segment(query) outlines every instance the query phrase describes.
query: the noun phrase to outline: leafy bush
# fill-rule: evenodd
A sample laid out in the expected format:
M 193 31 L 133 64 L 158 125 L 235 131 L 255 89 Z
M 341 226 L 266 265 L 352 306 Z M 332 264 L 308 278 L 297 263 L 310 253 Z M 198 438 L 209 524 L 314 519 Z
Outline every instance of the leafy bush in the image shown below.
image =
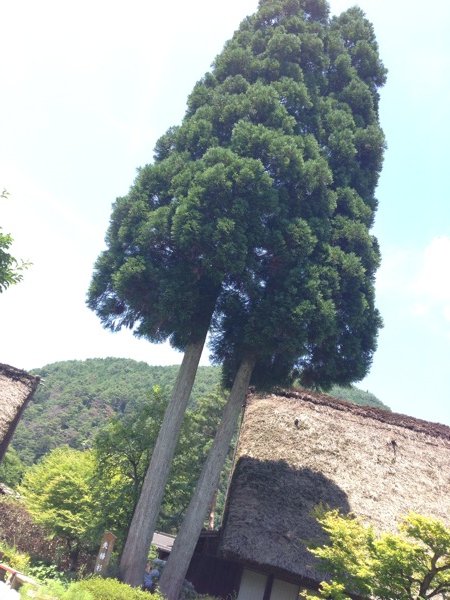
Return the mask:
M 30 565 L 27 570 L 27 574 L 38 581 L 57 580 L 64 583 L 68 582 L 64 571 L 59 570 L 56 565 L 52 564 L 47 564 L 40 561 L 36 561 L 35 563 Z
M 151 594 L 129 586 L 114 579 L 105 579 L 93 577 L 73 584 L 69 589 L 75 591 L 87 591 L 91 593 L 94 600 L 162 600 L 162 596 L 157 593 Z M 76 597 L 78 600 L 78 596 L 73 596 Z
M 90 592 L 77 589 L 74 584 L 66 588 L 62 582 L 56 581 L 49 581 L 38 587 L 31 585 L 25 585 L 20 588 L 20 596 L 21 600 L 96 600 Z
M 403 518 L 398 527 L 398 533 L 385 533 L 377 535 L 372 527 L 367 526 L 351 515 L 341 516 L 337 510 L 325 512 L 318 511 L 317 520 L 329 537 L 329 543 L 323 546 L 310 548 L 311 552 L 321 559 L 323 568 L 333 579 L 322 583 L 318 594 L 304 596 L 309 600 L 316 600 L 320 598 L 339 600 L 350 600 L 349 589 L 356 597 L 371 598 L 378 600 L 420 600 L 426 598 L 450 598 L 450 529 L 442 522 L 434 518 L 411 513 Z
M 0 554 L 2 562 L 6 563 L 11 567 L 17 570 L 22 572 L 26 571 L 30 561 L 30 556 L 26 553 L 21 552 L 14 546 L 9 546 L 5 541 L 0 541 Z
M 158 593 L 152 594 L 133 588 L 114 579 L 105 579 L 93 577 L 73 583 L 67 586 L 58 581 L 48 581 L 38 589 L 34 586 L 27 585 L 22 587 L 20 591 L 21 600 L 128 600 L 164 600 Z

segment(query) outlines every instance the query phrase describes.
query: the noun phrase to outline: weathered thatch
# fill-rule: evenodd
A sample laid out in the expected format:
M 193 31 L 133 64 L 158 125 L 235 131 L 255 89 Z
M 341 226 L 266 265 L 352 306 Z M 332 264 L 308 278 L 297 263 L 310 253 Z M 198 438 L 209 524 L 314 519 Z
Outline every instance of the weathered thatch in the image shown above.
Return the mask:
M 25 372 L 4 364 L 0 364 L 0 461 L 1 461 L 24 409 L 35 391 L 39 382 L 39 378 L 32 376 Z
M 247 405 L 241 430 L 234 472 L 228 499 L 220 550 L 224 556 L 286 575 L 292 575 L 314 581 L 321 580 L 321 575 L 317 573 L 315 560 L 305 547 L 309 542 L 324 539 L 311 511 L 319 504 L 354 513 L 381 531 L 395 529 L 400 517 L 412 510 L 423 514 L 438 517 L 450 525 L 450 428 L 385 411 L 353 405 L 322 395 L 298 391 L 262 397 L 252 396 Z

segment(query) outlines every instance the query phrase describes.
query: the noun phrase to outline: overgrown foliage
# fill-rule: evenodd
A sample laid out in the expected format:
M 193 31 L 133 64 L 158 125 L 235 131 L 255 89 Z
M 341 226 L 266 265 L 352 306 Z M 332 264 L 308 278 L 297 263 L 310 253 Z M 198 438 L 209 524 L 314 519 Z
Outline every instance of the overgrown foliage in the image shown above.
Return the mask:
M 30 561 L 30 557 L 28 553 L 19 551 L 16 546 L 12 546 L 5 542 L 0 540 L 0 562 L 4 562 L 13 568 L 19 571 L 24 572 L 26 571 L 29 565 Z
M 73 591 L 82 592 L 86 591 L 92 594 L 93 600 L 162 600 L 162 597 L 157 593 L 151 594 L 129 586 L 114 579 L 105 579 L 92 577 L 81 581 L 72 585 Z
M 307 600 L 326 598 L 337 600 L 350 600 L 350 594 L 373 600 L 422 600 L 435 598 L 443 600 L 450 597 L 450 529 L 437 519 L 411 513 L 400 522 L 398 534 L 386 533 L 378 536 L 372 527 L 368 527 L 352 516 L 341 516 L 336 510 L 319 514 L 318 520 L 331 539 L 329 545 L 317 548 L 311 548 L 311 552 L 321 559 L 324 569 L 331 574 L 332 580 L 323 582 L 319 595 L 306 595 Z

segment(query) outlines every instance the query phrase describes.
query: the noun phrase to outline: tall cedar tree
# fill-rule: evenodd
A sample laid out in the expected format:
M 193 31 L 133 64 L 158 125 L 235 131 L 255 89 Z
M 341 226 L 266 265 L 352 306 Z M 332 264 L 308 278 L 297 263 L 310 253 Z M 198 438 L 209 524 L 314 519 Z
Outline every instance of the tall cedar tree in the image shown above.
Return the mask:
M 193 98 L 181 128 L 172 129 L 157 142 L 155 163 L 142 169 L 128 195 L 116 201 L 106 239 L 107 248 L 97 260 L 88 296 L 88 304 L 100 317 L 105 327 L 115 330 L 125 327 L 133 328 L 136 335 L 157 343 L 169 338 L 174 347 L 186 351 L 152 456 L 121 560 L 121 576 L 127 583 L 140 584 L 173 455 L 201 353 L 217 298 L 221 290 L 255 260 L 270 215 L 277 211 L 277 195 L 261 161 L 235 153 L 230 146 L 231 130 L 235 117 L 226 119 L 221 108 L 222 94 L 215 93 L 214 106 L 203 115 L 193 108 Z M 243 93 L 239 110 L 243 115 L 253 113 L 256 123 L 261 117 L 253 100 Z
M 348 21 L 359 17 L 361 31 L 354 32 L 348 23 L 345 38 L 329 26 L 326 5 L 314 2 L 265 3 L 255 17 L 247 20 L 217 60 L 215 67 L 194 89 L 182 127 L 170 130 L 158 143 L 154 165 L 143 168 L 127 198 L 117 200 L 108 236 L 108 249 L 98 258 L 88 302 L 112 330 L 126 325 L 155 342 L 169 337 L 176 348 L 201 349 L 216 299 L 221 294 L 221 306 L 252 304 L 247 299 L 267 288 L 267 273 L 280 271 L 283 258 L 278 250 L 288 241 L 284 254 L 288 257 L 292 246 L 313 259 L 312 278 L 304 278 L 303 258 L 297 270 L 299 286 L 310 280 L 310 303 L 297 302 L 299 316 L 306 309 L 302 327 L 311 336 L 302 358 L 312 377 L 318 366 L 324 338 L 333 336 L 315 311 L 318 304 L 336 327 L 342 307 L 333 308 L 332 300 L 322 291 L 335 280 L 335 289 L 340 288 L 336 271 L 346 265 L 357 272 L 358 254 L 338 250 L 339 227 L 335 227 L 335 252 L 331 247 L 332 218 L 340 202 L 342 216 L 349 221 L 358 210 L 366 237 L 374 205 L 373 190 L 381 160 L 383 141 L 377 122 L 377 89 L 384 77 L 370 26 L 363 22 L 361 13 L 349 15 Z M 158 442 L 148 473 L 149 486 L 144 489 L 136 513 L 122 561 L 124 579 L 138 585 L 160 500 L 155 500 L 149 516 L 148 497 L 162 494 L 164 476 L 154 477 L 171 456 L 157 452 Z M 159 438 L 174 441 L 187 400 L 175 396 L 176 426 L 169 417 Z M 366 302 L 372 317 L 372 343 L 362 360 L 370 361 L 379 319 L 369 293 Z M 320 335 L 313 335 L 306 315 L 310 314 Z M 359 112 L 344 97 L 357 96 Z M 215 322 L 226 323 L 226 315 L 233 312 L 223 310 Z M 365 169 L 373 191 L 360 175 Z M 342 155 L 347 155 L 348 167 L 342 170 Z M 283 365 L 291 363 L 293 355 L 280 361 Z M 344 233 L 340 236 L 350 243 L 353 237 Z M 271 357 L 258 357 L 259 365 Z M 372 259 L 378 254 L 373 246 Z
M 225 383 L 235 380 L 223 420 L 160 583 L 162 591 L 171 600 L 176 599 L 217 482 L 250 378 L 256 385 L 267 387 L 285 382 L 296 374 L 307 384 L 327 388 L 333 383 L 345 384 L 362 378 L 369 369 L 381 320 L 374 306 L 374 275 L 380 258 L 376 241 L 369 233 L 376 205 L 374 193 L 382 161 L 384 138 L 378 123 L 378 87 L 384 83 L 385 71 L 380 60 L 372 27 L 356 7 L 330 20 L 326 3 L 318 1 L 286 0 L 261 2 L 258 13 L 245 21 L 215 63 L 214 74 L 198 84 L 194 93 L 210 106 L 210 88 L 216 90 L 239 78 L 245 80 L 245 94 L 254 93 L 266 110 L 264 121 L 257 123 L 243 117 L 234 124 L 230 147 L 239 154 L 262 161 L 278 197 L 277 212 L 270 216 L 264 238 L 264 246 L 257 249 L 258 260 L 250 265 L 232 283 L 223 288 L 215 311 L 212 346 L 215 359 L 224 364 Z M 284 109 L 293 120 L 290 131 L 280 126 L 277 117 Z
M 122 556 L 121 574 L 126 583 L 140 585 L 150 543 L 158 515 L 176 444 L 216 300 L 221 289 L 233 275 L 240 273 L 253 256 L 268 217 L 276 208 L 276 195 L 272 189 L 270 178 L 259 161 L 248 157 L 241 157 L 230 149 L 218 147 L 213 139 L 204 153 L 191 146 L 190 137 L 199 127 L 188 114 L 184 124 L 176 133 L 174 129 L 158 143 L 155 164 L 143 168 L 127 197 L 118 199 L 115 205 L 107 238 L 107 250 L 102 253 L 97 261 L 87 303 L 98 313 L 106 327 L 116 330 L 124 326 L 133 328 L 136 334 L 157 343 L 169 338 L 173 346 L 186 351 L 150 462 Z

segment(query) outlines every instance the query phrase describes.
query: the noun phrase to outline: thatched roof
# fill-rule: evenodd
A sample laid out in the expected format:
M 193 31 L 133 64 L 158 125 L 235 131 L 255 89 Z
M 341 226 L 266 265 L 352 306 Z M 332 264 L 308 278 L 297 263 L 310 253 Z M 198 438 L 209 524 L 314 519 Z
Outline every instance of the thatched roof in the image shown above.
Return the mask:
M 450 525 L 450 428 L 378 409 L 354 405 L 322 395 L 299 391 L 267 396 L 253 396 L 248 400 L 240 435 L 234 472 L 228 498 L 221 544 L 221 553 L 230 558 L 269 568 L 274 572 L 289 573 L 317 581 L 322 579 L 316 570 L 315 560 L 305 547 L 311 542 L 323 540 L 323 535 L 311 513 L 312 509 L 319 504 L 356 514 L 379 530 L 394 530 L 400 517 L 412 510 L 423 514 L 438 517 Z
M 32 376 L 25 372 L 7 365 L 0 364 L 0 460 L 1 460 L 13 434 L 16 426 L 25 407 L 35 391 L 39 382 L 39 378 Z

